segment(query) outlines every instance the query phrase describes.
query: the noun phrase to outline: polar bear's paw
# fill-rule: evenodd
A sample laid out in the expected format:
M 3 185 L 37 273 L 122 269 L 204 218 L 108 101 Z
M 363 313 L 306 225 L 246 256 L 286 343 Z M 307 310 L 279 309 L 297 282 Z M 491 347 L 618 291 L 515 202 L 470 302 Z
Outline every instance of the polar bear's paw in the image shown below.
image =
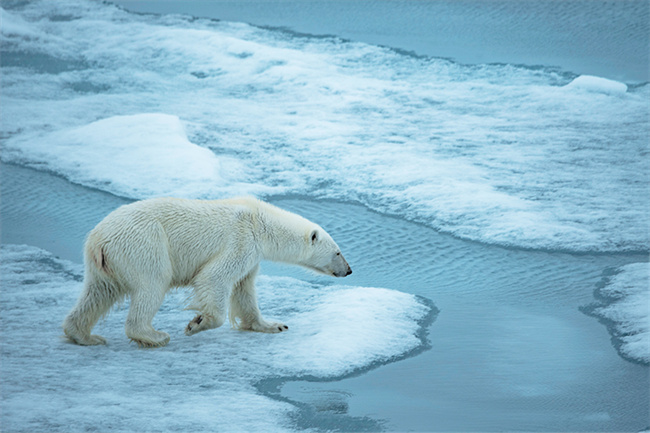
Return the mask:
M 80 344 L 87 345 L 107 345 L 106 340 L 105 338 L 98 335 L 92 334 Z
M 153 348 L 162 347 L 168 344 L 170 340 L 170 335 L 164 332 L 158 331 L 153 331 L 144 336 L 130 336 L 131 341 L 135 342 L 141 348 Z
M 106 339 L 98 335 L 88 335 L 86 336 L 72 335 L 67 332 L 65 332 L 67 339 L 77 344 L 82 345 L 88 346 L 95 345 L 106 345 Z
M 249 330 L 257 332 L 272 333 L 278 333 L 287 331 L 290 328 L 282 323 L 274 322 L 259 321 L 252 324 L 248 327 L 248 331 Z
M 185 334 L 189 336 L 193 335 L 199 332 L 218 327 L 222 325 L 224 321 L 216 318 L 210 315 L 204 314 L 199 314 L 189 322 L 185 329 Z

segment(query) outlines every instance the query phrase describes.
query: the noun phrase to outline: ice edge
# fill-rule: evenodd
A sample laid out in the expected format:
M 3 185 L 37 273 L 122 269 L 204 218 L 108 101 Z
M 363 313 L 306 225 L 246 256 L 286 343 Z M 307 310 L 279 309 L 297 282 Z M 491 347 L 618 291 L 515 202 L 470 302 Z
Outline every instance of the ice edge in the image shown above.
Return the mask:
M 621 272 L 620 268 L 608 268 L 603 271 L 601 281 L 596 284 L 593 294 L 596 301 L 584 306 L 578 308 L 583 314 L 596 319 L 601 325 L 605 326 L 610 336 L 611 343 L 621 358 L 634 364 L 645 366 L 650 366 L 650 362 L 631 356 L 624 352 L 622 348 L 624 343 L 621 338 L 627 334 L 621 334 L 617 329 L 617 322 L 598 314 L 597 310 L 614 302 L 615 299 L 602 294 L 601 290 L 609 284 L 612 277 L 613 277 Z
M 429 329 L 437 318 L 440 312 L 432 300 L 419 295 L 414 295 L 418 302 L 427 307 L 427 313 L 417 321 L 419 327 L 415 337 L 420 341 L 419 345 L 401 354 L 373 361 L 369 364 L 340 375 L 321 377 L 309 374 L 305 375 L 297 375 L 268 377 L 251 384 L 259 393 L 273 400 L 290 404 L 296 408 L 297 412 L 289 415 L 294 427 L 301 430 L 313 428 L 322 429 L 324 424 L 328 426 L 327 431 L 343 431 L 374 432 L 383 430 L 383 421 L 365 417 L 357 417 L 331 412 L 319 412 L 310 404 L 294 400 L 281 395 L 281 390 L 284 385 L 289 382 L 305 381 L 312 382 L 335 382 L 360 376 L 379 367 L 414 357 L 432 348 L 429 338 Z

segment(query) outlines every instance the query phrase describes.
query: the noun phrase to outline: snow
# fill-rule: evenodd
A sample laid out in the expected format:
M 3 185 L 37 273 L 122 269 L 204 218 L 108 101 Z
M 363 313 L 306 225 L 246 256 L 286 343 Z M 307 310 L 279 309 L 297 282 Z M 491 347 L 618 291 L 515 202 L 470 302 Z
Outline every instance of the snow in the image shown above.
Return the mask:
M 220 189 L 236 190 L 236 185 L 227 181 L 228 174 L 241 169 L 236 161 L 224 157 L 225 164 L 212 152 L 189 141 L 183 125 L 177 116 L 158 113 L 144 113 L 135 115 L 110 117 L 79 127 L 63 129 L 52 133 L 40 134 L 25 140 L 15 140 L 5 146 L 3 158 L 7 161 L 38 167 L 45 161 L 49 169 L 75 182 L 132 198 L 148 198 L 156 196 L 187 196 L 196 197 L 207 196 Z
M 131 14 L 112 5 L 78 0 L 31 2 L 7 11 L 4 20 L 21 32 L 4 34 L 8 51 L 23 60 L 3 67 L 3 160 L 52 171 L 74 181 L 134 199 L 166 194 L 212 198 L 244 194 L 263 196 L 291 194 L 357 202 L 379 212 L 396 215 L 466 239 L 516 247 L 572 251 L 647 251 L 650 238 L 648 227 L 650 183 L 645 154 L 650 137 L 648 85 L 625 89 L 625 84 L 590 76 L 575 77 L 552 70 L 504 65 L 463 65 L 436 58 L 418 58 L 381 47 L 329 38 L 296 35 L 285 31 L 173 15 L 163 16 Z M 161 118 L 142 123 L 142 131 L 126 119 L 140 119 L 148 113 L 179 119 L 187 135 L 174 128 L 172 158 L 161 155 L 169 149 L 157 130 Z M 149 136 L 142 155 L 125 146 L 138 135 Z M 152 166 L 135 170 L 131 160 L 145 157 Z M 70 140 L 82 133 L 85 150 L 79 150 L 80 141 Z M 109 130 L 104 122 L 114 122 L 121 130 Z M 94 161 L 102 157 L 107 163 L 99 168 Z M 20 36 L 30 32 L 40 35 L 35 39 Z M 55 63 L 56 71 L 44 66 Z
M 321 300 L 312 307 L 299 314 L 293 319 L 294 325 L 301 329 L 313 328 L 313 323 L 320 323 L 324 325 L 310 331 L 309 338 L 297 338 L 284 340 L 281 345 L 271 347 L 274 368 L 283 369 L 323 377 L 348 373 L 375 360 L 388 359 L 418 346 L 417 332 L 419 328 L 418 321 L 426 312 L 426 308 L 410 295 L 385 289 L 357 287 L 345 289 L 321 295 Z M 276 277 L 277 286 L 285 284 L 284 279 Z M 393 327 L 398 327 L 397 333 Z M 287 299 L 287 303 L 293 302 Z
M 627 92 L 627 85 L 618 81 L 587 75 L 581 75 L 565 86 L 568 89 L 578 89 L 590 92 L 609 94 L 614 95 L 619 94 L 623 94 Z
M 35 38 L 39 36 L 39 33 L 33 30 L 28 23 L 27 23 L 19 16 L 8 12 L 4 9 L 0 7 L 0 35 L 2 35 L 3 40 L 10 40 L 9 36 L 18 36 L 24 38 Z
M 620 268 L 618 273 L 612 277 L 607 285 L 600 289 L 598 293 L 607 300 L 608 304 L 594 309 L 593 313 L 597 316 L 613 322 L 613 336 L 620 341 L 620 351 L 627 357 L 646 364 L 650 364 L 650 266 L 648 262 L 628 264 Z
M 180 291 L 170 293 L 154 321 L 154 326 L 171 334 L 169 346 L 154 350 L 140 349 L 125 337 L 123 328 L 127 307 L 118 308 L 96 327 L 94 332 L 107 338 L 108 346 L 82 347 L 66 342 L 61 336 L 60 322 L 73 305 L 82 286 L 82 266 L 58 259 L 40 248 L 6 244 L 1 251 L 2 278 L 1 333 L 3 431 L 285 431 L 290 429 L 290 416 L 297 410 L 291 404 L 269 398 L 254 387 L 255 383 L 269 377 L 315 376 L 321 378 L 333 378 L 389 361 L 422 345 L 421 340 L 415 336 L 430 309 L 411 295 L 379 288 L 315 285 L 291 278 L 261 276 L 258 281 L 261 308 L 266 317 L 283 320 L 290 328 L 289 332 L 273 335 L 238 331 L 225 327 L 186 337 L 182 330 L 193 314 L 181 310 L 185 294 Z

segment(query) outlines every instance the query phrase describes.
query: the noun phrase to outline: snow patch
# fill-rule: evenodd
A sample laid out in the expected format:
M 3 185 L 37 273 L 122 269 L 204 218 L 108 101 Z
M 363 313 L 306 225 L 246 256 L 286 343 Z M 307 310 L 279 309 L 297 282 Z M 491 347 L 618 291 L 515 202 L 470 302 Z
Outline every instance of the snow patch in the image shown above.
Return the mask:
M 609 95 L 623 94 L 627 92 L 627 85 L 617 81 L 589 75 L 581 75 L 565 86 L 568 89 L 577 89 L 590 92 L 598 93 L 611 94 Z
M 224 176 L 225 170 L 220 160 L 212 151 L 194 144 L 188 140 L 183 124 L 177 116 L 158 113 L 144 113 L 127 116 L 116 116 L 96 121 L 84 126 L 10 140 L 4 145 L 3 160 L 47 169 L 62 175 L 74 182 L 93 187 L 131 198 L 145 198 L 170 195 L 185 197 L 199 197 L 213 195 L 215 190 L 221 189 L 229 183 Z M 239 169 L 240 164 L 231 158 L 224 158 L 224 163 L 230 165 L 228 172 Z
M 363 287 L 345 288 L 339 290 L 323 293 L 311 308 L 292 317 L 293 327 L 308 330 L 308 338 L 300 333 L 290 334 L 280 344 L 271 346 L 273 366 L 285 370 L 321 377 L 340 376 L 378 360 L 389 359 L 397 354 L 402 354 L 419 345 L 419 339 L 416 335 L 420 326 L 417 322 L 426 314 L 428 309 L 410 294 L 384 289 Z M 274 279 L 263 278 L 262 282 L 272 287 Z

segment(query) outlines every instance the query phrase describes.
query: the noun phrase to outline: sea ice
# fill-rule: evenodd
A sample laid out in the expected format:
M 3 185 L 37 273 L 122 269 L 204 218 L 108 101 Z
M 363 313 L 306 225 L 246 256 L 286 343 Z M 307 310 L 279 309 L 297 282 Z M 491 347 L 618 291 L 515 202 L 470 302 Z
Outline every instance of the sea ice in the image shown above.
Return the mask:
M 613 94 L 624 94 L 628 89 L 626 84 L 616 81 L 588 75 L 581 75 L 565 86 L 568 89 L 578 89 L 596 93 Z
M 177 116 L 158 113 L 146 113 L 127 116 L 116 116 L 96 121 L 84 126 L 39 134 L 28 139 L 12 141 L 4 147 L 3 160 L 38 167 L 45 160 L 49 169 L 75 182 L 132 198 L 145 198 L 164 195 L 198 197 L 212 195 L 228 186 L 230 190 L 236 190 L 236 186 L 226 180 L 230 173 L 236 172 L 242 166 L 237 161 L 226 157 L 221 160 L 212 152 L 189 141 L 182 123 Z M 223 160 L 227 168 L 222 168 Z
M 611 333 L 620 343 L 620 352 L 627 357 L 646 364 L 650 364 L 650 266 L 648 262 L 628 264 L 620 268 L 618 273 L 609 280 L 608 284 L 598 290 L 598 294 L 605 299 L 606 305 L 593 308 L 591 312 L 598 317 L 611 321 Z
M 26 39 L 33 38 L 37 38 L 43 34 L 36 31 L 26 22 L 19 16 L 8 12 L 4 9 L 0 7 L 0 22 L 3 24 L 0 28 L 0 36 L 4 42 L 10 40 L 9 36 L 18 36 Z
M 526 248 L 577 251 L 648 251 L 650 181 L 647 166 L 647 144 L 650 137 L 648 84 L 625 89 L 625 84 L 595 77 L 576 77 L 555 70 L 504 65 L 463 65 L 436 58 L 420 58 L 386 48 L 329 37 L 311 37 L 275 29 L 173 15 L 132 14 L 111 4 L 78 0 L 19 2 L 5 9 L 10 31 L 3 33 L 3 139 L 2 160 L 55 172 L 75 181 L 134 199 L 169 194 L 210 198 L 246 194 L 262 196 L 290 194 L 357 202 L 379 212 L 397 215 L 470 240 Z M 138 125 L 125 120 L 142 118 L 144 112 L 179 118 L 187 135 L 173 128 L 168 143 L 158 131 L 160 118 Z M 142 151 L 123 145 L 143 136 Z M 104 166 L 96 167 L 99 156 L 104 158 Z M 119 130 L 103 127 L 112 121 Z
M 3 330 L 0 334 L 3 384 L 1 391 L 3 413 L 0 422 L 3 431 L 281 431 L 289 429 L 289 415 L 297 410 L 292 404 L 262 396 L 253 384 L 265 378 L 286 376 L 332 378 L 389 361 L 424 344 L 417 335 L 423 319 L 432 311 L 414 296 L 396 291 L 368 287 L 323 286 L 285 277 L 260 276 L 258 283 L 261 307 L 266 317 L 283 320 L 291 328 L 288 332 L 274 335 L 237 331 L 226 326 L 191 337 L 183 336 L 184 325 L 194 314 L 181 311 L 185 293 L 174 292 L 169 295 L 154 320 L 154 326 L 171 334 L 169 346 L 155 350 L 146 350 L 129 343 L 122 330 L 127 309 L 119 307 L 95 327 L 95 332 L 108 338 L 108 346 L 81 347 L 64 341 L 60 325 L 64 316 L 74 303 L 82 286 L 81 266 L 54 257 L 46 251 L 30 246 L 4 245 L 1 251 L 2 299 L 0 321 Z

